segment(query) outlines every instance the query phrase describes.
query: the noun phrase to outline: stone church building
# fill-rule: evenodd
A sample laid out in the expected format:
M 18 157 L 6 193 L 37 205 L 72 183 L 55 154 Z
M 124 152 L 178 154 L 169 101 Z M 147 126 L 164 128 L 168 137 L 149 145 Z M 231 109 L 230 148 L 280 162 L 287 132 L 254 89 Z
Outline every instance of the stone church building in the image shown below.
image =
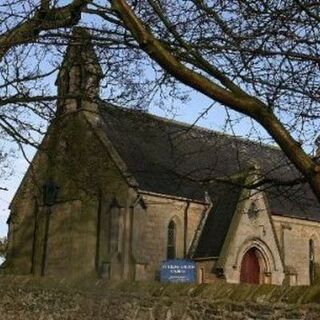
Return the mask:
M 276 148 L 159 117 L 143 112 L 118 107 L 99 100 L 99 83 L 103 75 L 86 30 L 78 28 L 74 32 L 75 38 L 68 46 L 56 83 L 59 97 L 56 114 L 41 145 L 19 187 L 10 206 L 11 212 L 8 222 L 8 253 L 3 267 L 5 273 L 66 277 L 95 276 L 110 279 L 143 280 L 158 280 L 160 262 L 169 259 L 190 259 L 196 262 L 198 282 L 214 282 L 222 279 L 230 283 L 246 282 L 251 283 L 306 285 L 317 281 L 320 258 L 320 209 L 308 186 L 285 186 L 255 183 L 266 177 L 280 181 L 297 177 L 297 172 L 290 166 L 280 150 Z

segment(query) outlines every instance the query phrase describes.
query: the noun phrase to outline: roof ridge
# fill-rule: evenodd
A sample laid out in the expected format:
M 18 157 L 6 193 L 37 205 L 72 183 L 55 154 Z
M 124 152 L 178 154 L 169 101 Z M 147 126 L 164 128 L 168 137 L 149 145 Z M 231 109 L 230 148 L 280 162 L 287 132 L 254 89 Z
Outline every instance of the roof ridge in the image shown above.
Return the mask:
M 222 132 L 197 125 L 188 123 L 183 121 L 173 119 L 169 119 L 165 117 L 157 115 L 141 109 L 136 109 L 125 107 L 118 105 L 102 100 L 102 102 L 108 106 L 113 108 L 120 109 L 123 111 L 127 112 L 144 114 L 152 118 L 154 118 L 170 124 L 178 125 L 190 130 L 195 129 L 201 132 L 212 133 L 223 136 L 227 138 L 244 142 L 250 143 L 267 148 L 274 150 L 281 151 L 281 149 L 279 146 L 253 140 L 240 136 L 236 136 L 229 133 Z

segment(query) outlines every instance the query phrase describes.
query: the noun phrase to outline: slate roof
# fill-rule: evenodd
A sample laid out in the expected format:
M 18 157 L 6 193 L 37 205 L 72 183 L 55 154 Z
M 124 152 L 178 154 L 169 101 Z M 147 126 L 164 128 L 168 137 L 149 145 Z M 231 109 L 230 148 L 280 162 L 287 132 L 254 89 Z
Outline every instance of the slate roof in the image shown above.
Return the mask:
M 216 199 L 212 208 L 209 213 L 201 234 L 194 254 L 192 258 L 211 258 L 219 256 L 227 234 L 237 206 L 242 188 L 238 186 L 222 183 L 221 183 L 216 186 L 215 195 L 216 193 Z
M 226 178 L 247 170 L 250 164 L 258 162 L 262 171 L 266 176 L 286 180 L 298 177 L 298 173 L 290 164 L 280 149 L 202 128 L 196 127 L 189 128 L 191 125 L 165 119 L 142 112 L 114 106 L 101 102 L 100 110 L 103 120 L 100 124 L 130 171 L 138 182 L 140 189 L 161 194 L 184 197 L 199 201 L 205 201 L 205 191 L 209 191 L 211 198 L 220 199 L 221 204 L 217 208 L 221 220 L 226 219 L 222 201 L 229 201 L 233 191 L 229 190 L 224 183 L 220 185 L 226 187 L 226 192 L 217 191 L 214 183 L 202 183 L 210 177 L 212 182 L 217 178 Z M 269 201 L 270 210 L 273 214 L 305 219 L 320 221 L 320 208 L 313 194 L 307 185 L 292 187 L 278 187 L 274 186 L 265 190 Z

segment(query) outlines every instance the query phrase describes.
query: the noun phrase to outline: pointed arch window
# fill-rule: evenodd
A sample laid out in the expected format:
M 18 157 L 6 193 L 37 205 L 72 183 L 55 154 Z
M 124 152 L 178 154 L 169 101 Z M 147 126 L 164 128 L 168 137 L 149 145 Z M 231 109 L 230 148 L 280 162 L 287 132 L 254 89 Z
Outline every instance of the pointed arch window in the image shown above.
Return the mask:
M 315 240 L 311 239 L 309 241 L 309 270 L 310 280 L 310 284 L 313 284 L 315 279 L 315 254 L 314 241 Z
M 168 225 L 167 232 L 167 259 L 175 259 L 176 257 L 176 225 L 174 221 L 172 220 L 171 220 Z

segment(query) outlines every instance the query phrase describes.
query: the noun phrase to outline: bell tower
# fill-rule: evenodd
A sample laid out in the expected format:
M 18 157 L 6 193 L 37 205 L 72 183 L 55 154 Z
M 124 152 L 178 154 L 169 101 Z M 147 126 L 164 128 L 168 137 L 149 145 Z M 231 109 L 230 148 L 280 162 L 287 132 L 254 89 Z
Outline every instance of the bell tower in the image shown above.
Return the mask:
M 59 72 L 55 83 L 57 87 L 58 93 L 57 116 L 82 108 L 88 109 L 92 109 L 95 104 L 95 100 L 99 97 L 99 87 L 100 81 L 103 75 L 100 65 L 92 44 L 90 35 L 88 31 L 80 27 L 73 28 L 72 37 L 68 46 Z

